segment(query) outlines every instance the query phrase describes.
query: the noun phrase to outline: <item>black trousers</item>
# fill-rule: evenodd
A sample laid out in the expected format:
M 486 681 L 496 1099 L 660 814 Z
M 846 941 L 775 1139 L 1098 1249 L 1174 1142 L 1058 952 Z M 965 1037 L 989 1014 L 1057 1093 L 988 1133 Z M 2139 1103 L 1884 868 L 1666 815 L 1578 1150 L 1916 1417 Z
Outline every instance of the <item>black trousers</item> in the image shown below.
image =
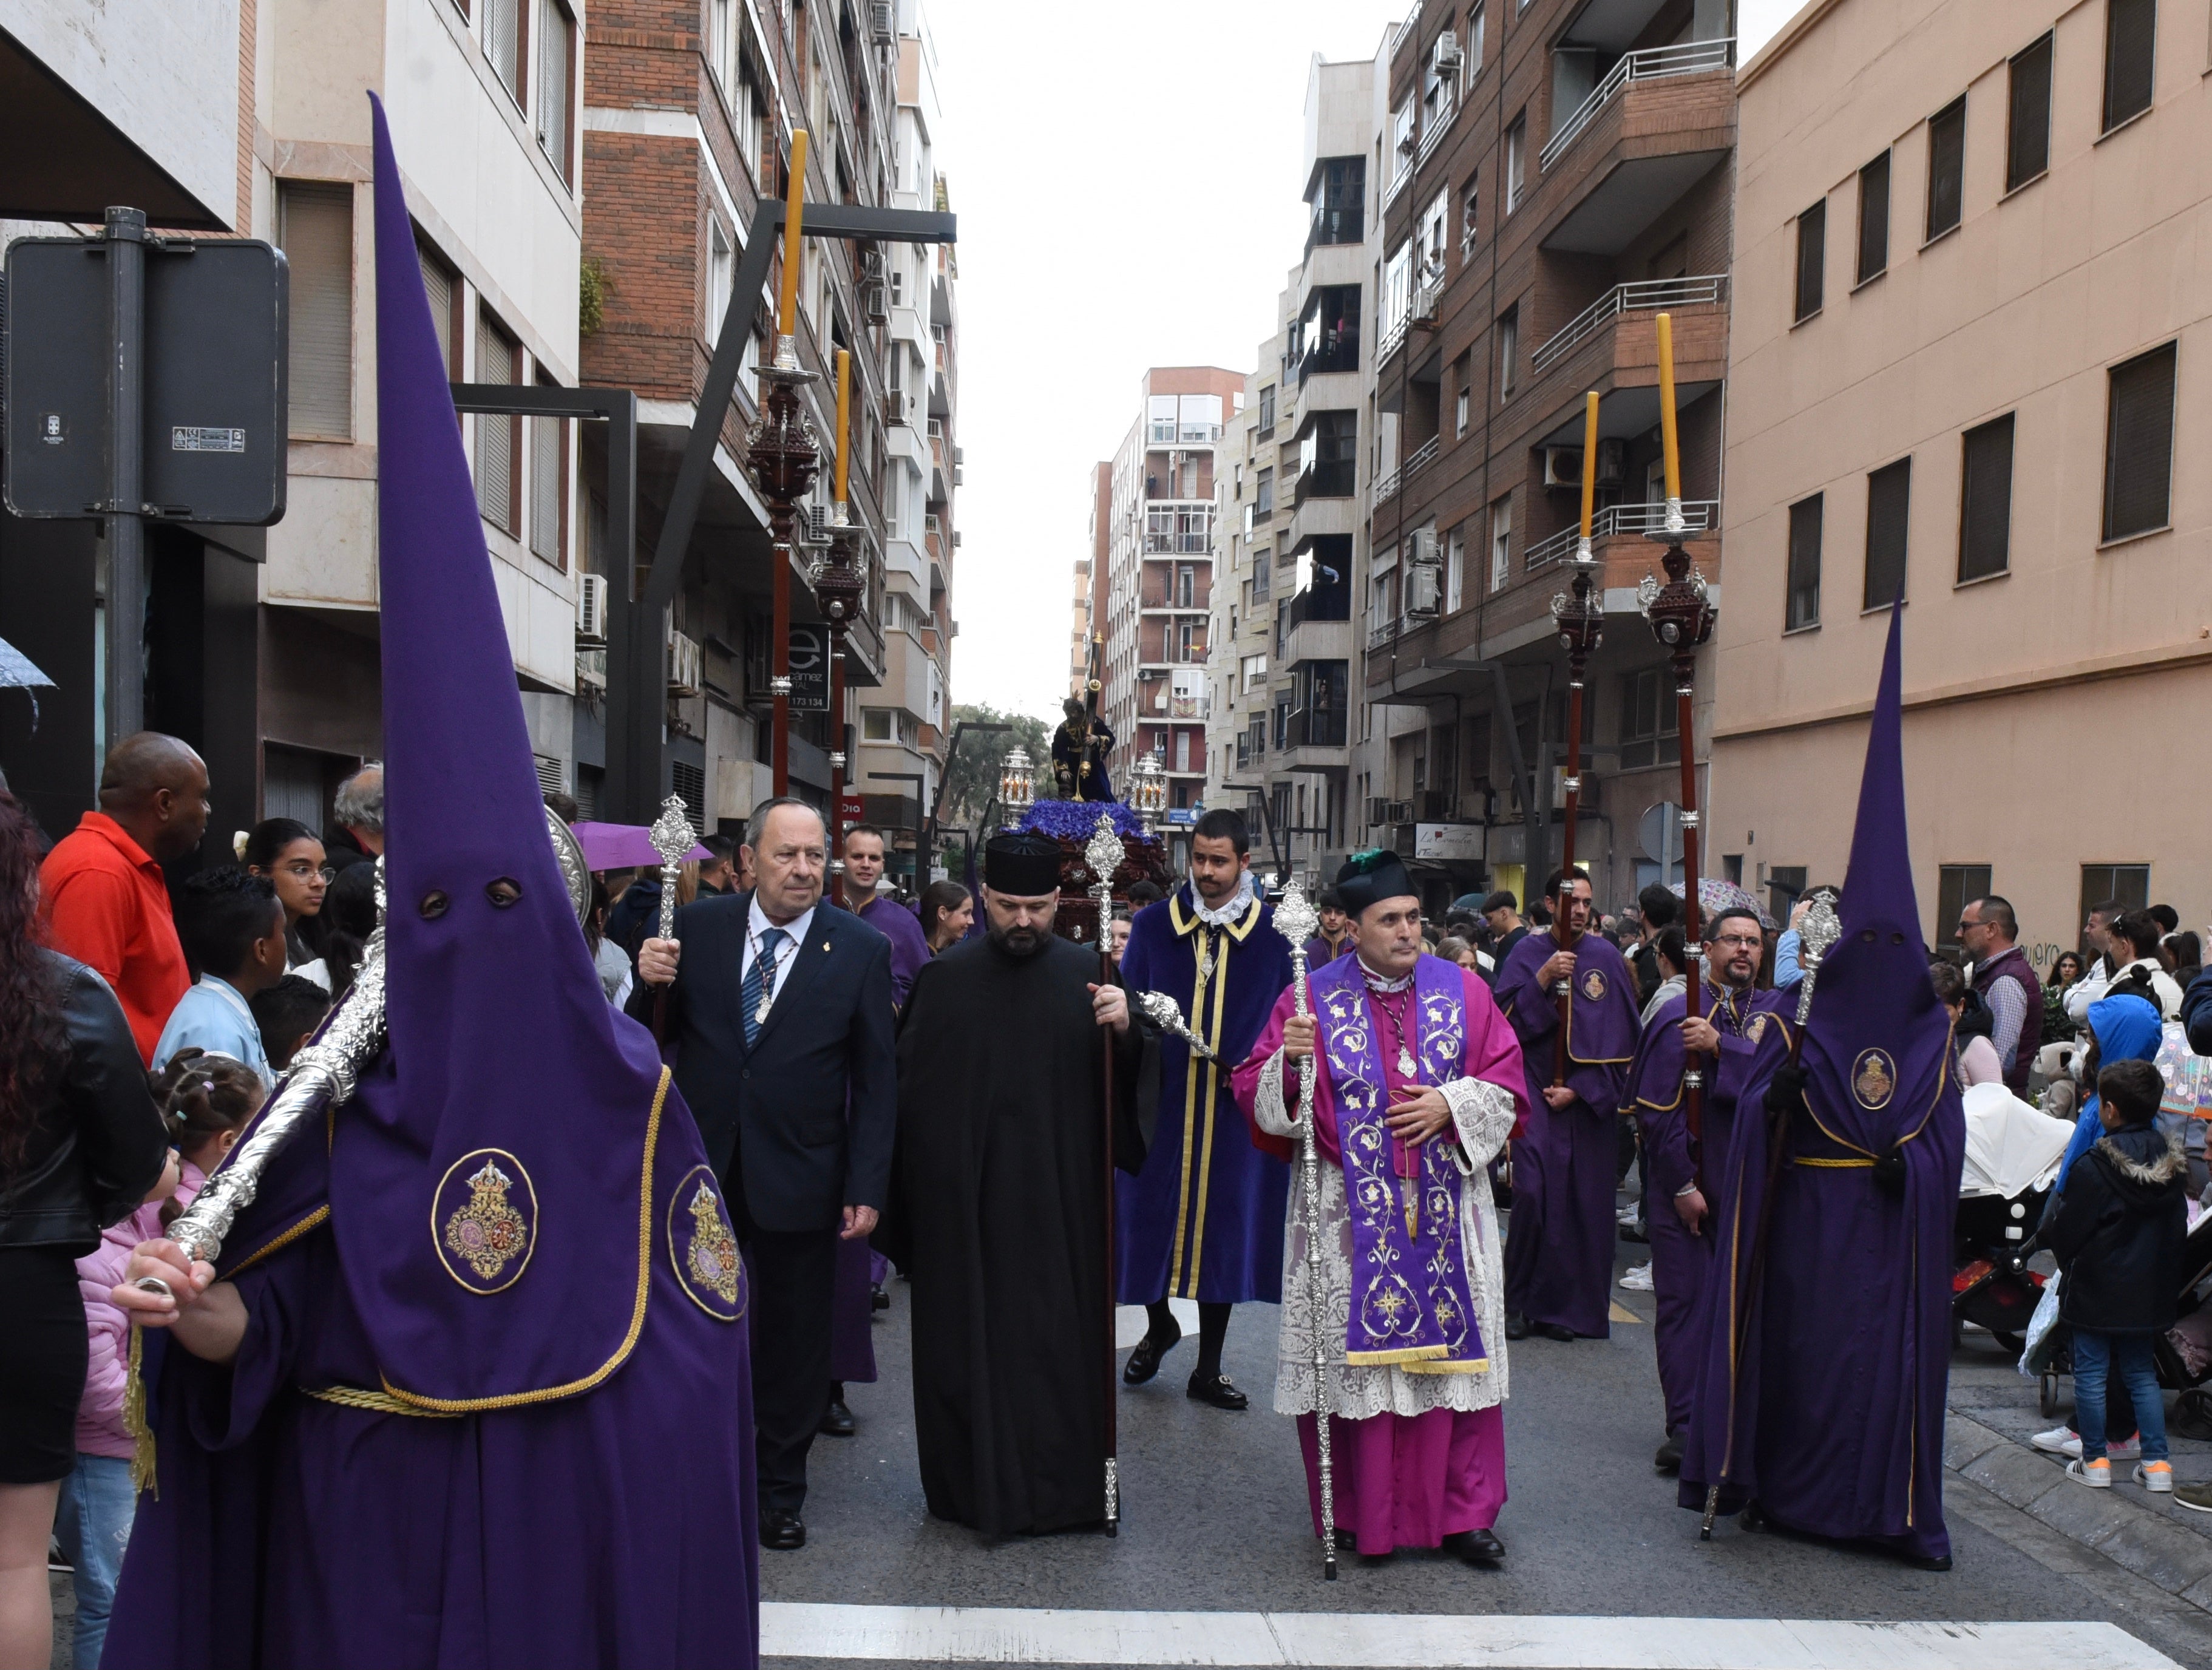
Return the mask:
M 760 1507 L 798 1514 L 805 1500 L 807 1454 L 828 1403 L 831 1355 L 831 1315 L 836 1264 L 837 1231 L 771 1232 L 755 1229 L 748 1247 L 753 1279 L 749 1315 Z

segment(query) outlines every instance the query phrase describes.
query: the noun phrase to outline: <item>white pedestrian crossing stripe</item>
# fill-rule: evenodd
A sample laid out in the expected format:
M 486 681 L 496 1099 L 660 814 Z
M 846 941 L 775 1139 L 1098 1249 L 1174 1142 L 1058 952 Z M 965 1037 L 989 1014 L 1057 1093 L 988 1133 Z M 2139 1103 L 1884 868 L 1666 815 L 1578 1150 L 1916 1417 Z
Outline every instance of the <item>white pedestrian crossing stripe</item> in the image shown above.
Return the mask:
M 1094 1611 L 765 1603 L 760 1607 L 763 1657 L 845 1663 L 890 1661 L 1012 1665 L 1330 1667 L 1336 1670 L 2025 1670 L 2025 1667 L 2063 1666 L 2068 1670 L 2178 1670 L 2172 1661 L 2109 1623 L 1892 1623 L 1720 1618 Z

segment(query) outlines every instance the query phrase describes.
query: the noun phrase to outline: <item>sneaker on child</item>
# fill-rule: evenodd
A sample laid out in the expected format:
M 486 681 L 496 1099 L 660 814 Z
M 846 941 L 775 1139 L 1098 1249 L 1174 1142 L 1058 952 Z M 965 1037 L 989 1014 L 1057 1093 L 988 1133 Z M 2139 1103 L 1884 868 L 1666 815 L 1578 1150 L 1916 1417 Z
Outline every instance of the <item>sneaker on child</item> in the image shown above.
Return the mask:
M 2110 1489 L 2112 1483 L 2110 1463 L 2102 1458 L 2088 1461 L 2078 1458 L 2069 1462 L 2066 1470 L 2068 1478 L 2093 1489 Z
M 2049 1454 L 2078 1459 L 2082 1451 L 2079 1435 L 2070 1427 L 2063 1425 L 2033 1436 L 2030 1442 L 2035 1449 Z M 2107 1454 L 2111 1459 L 2125 1460 L 2136 1456 L 2140 1451 L 2140 1434 L 2131 1434 L 2127 1438 L 2108 1441 Z
M 2174 1490 L 2174 1480 L 2170 1463 L 2164 1461 L 2150 1461 L 2138 1464 L 2132 1472 L 2133 1481 L 2152 1493 L 2172 1493 Z

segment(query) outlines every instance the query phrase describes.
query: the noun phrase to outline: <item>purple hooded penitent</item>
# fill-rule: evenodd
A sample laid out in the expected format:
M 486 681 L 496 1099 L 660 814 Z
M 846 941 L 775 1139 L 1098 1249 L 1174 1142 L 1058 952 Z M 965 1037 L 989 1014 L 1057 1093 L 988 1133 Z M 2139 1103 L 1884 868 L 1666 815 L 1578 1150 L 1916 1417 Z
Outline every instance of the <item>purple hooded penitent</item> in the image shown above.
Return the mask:
M 328 1127 L 287 1147 L 228 1240 L 222 1266 L 251 1318 L 244 1345 L 227 1369 L 169 1350 L 158 1400 L 160 1493 L 142 1502 L 104 1657 L 112 1666 L 757 1664 L 757 1576 L 744 1269 L 696 1130 L 647 1033 L 605 1003 L 550 845 L 506 633 L 383 108 L 374 104 L 380 591 L 388 839 L 386 1049 Z
M 1836 944 L 1820 965 L 1803 1037 L 1804 1106 L 1790 1114 L 1778 1164 L 1762 1104 L 1766 1084 L 1789 1060 L 1784 1030 L 1770 1027 L 1744 1086 L 1718 1191 L 1725 1203 L 1699 1323 L 1700 1368 L 1680 1481 L 1682 1505 L 1702 1510 L 1713 1485 L 1724 1513 L 1753 1499 L 1776 1523 L 1823 1536 L 1881 1540 L 1917 1559 L 1948 1558 L 1940 1479 L 1950 1332 L 1951 1233 L 1964 1151 L 1964 1119 L 1951 1067 L 1950 1020 L 1930 986 L 1907 848 L 1901 742 L 1901 610 L 1893 612 L 1872 724 Z

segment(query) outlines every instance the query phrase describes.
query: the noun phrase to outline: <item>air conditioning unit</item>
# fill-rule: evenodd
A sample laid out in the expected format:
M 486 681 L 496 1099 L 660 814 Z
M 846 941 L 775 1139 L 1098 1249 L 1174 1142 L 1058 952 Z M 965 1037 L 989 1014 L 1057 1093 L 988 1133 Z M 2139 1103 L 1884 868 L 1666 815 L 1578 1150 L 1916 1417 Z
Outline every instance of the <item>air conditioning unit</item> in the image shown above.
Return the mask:
M 1580 488 L 1583 477 L 1583 448 L 1555 446 L 1544 448 L 1544 485 L 1547 488 Z
M 668 639 L 669 658 L 668 689 L 672 695 L 691 696 L 701 693 L 702 652 L 699 641 L 684 634 L 672 631 Z
M 896 9 L 891 0 L 875 0 L 871 8 L 871 33 L 873 41 L 879 46 L 893 45 L 896 38 Z
M 575 603 L 574 636 L 580 644 L 604 645 L 607 639 L 608 578 L 601 574 L 580 574 Z
M 1440 278 L 1429 278 L 1414 285 L 1412 291 L 1409 319 L 1415 323 L 1432 324 L 1436 319 L 1442 286 Z
M 1405 579 L 1403 613 L 1409 619 L 1433 619 L 1439 614 L 1442 591 L 1440 565 L 1431 560 L 1414 562 L 1408 566 Z
M 963 544 L 963 535 L 961 531 L 956 529 L 951 535 L 951 546 L 955 549 L 960 549 Z
M 603 695 L 607 683 L 606 664 L 608 653 L 605 647 L 580 647 L 575 652 L 575 675 L 578 694 L 589 700 Z
M 803 505 L 804 519 L 802 537 L 806 544 L 826 546 L 830 541 L 831 512 L 829 506 L 816 501 Z
M 1437 37 L 1431 48 L 1431 67 L 1440 75 L 1458 73 L 1462 61 L 1462 51 L 1455 32 L 1447 31 Z
M 1407 131 L 1398 141 L 1397 149 L 1401 155 L 1410 157 L 1414 155 L 1418 148 L 1418 133 L 1415 128 L 1409 126 Z
M 1370 827 L 1378 827 L 1412 822 L 1413 807 L 1409 800 L 1395 800 L 1381 798 L 1370 798 L 1366 804 L 1367 811 L 1366 823 Z
M 863 286 L 863 297 L 866 316 L 871 325 L 882 325 L 889 323 L 890 313 L 886 285 L 880 280 L 874 280 Z
M 1625 483 L 1626 476 L 1626 444 L 1624 438 L 1600 438 L 1597 446 L 1595 479 L 1597 484 L 1602 486 L 1620 486 Z

